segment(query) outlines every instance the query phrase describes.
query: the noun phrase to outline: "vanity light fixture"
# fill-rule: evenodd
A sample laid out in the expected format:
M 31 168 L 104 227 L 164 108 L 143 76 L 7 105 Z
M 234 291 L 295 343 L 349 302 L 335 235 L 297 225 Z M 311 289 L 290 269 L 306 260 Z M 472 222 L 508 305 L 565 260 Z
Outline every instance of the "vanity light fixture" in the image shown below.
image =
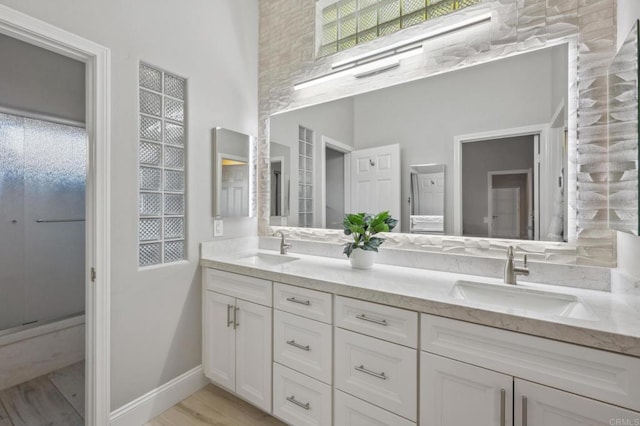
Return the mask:
M 491 12 L 487 11 L 480 14 L 474 15 L 442 27 L 433 29 L 417 36 L 397 43 L 337 62 L 331 65 L 332 72 L 295 84 L 293 90 L 298 90 L 319 84 L 343 76 L 352 75 L 359 79 L 387 71 L 399 67 L 401 59 L 423 53 L 423 42 L 429 39 L 491 20 Z

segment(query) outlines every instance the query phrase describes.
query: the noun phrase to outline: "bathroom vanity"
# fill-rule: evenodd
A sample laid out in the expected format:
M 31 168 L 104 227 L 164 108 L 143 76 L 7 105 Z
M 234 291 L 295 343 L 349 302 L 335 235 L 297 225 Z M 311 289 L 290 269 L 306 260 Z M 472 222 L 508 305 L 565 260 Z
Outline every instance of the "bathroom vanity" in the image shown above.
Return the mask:
M 635 424 L 640 421 L 640 325 L 638 297 L 623 298 L 606 292 L 528 283 L 508 287 L 496 279 L 380 264 L 370 271 L 353 270 L 344 259 L 296 254 L 283 256 L 271 251 L 260 250 L 221 256 L 203 254 L 203 364 L 209 380 L 292 425 L 532 425 Z

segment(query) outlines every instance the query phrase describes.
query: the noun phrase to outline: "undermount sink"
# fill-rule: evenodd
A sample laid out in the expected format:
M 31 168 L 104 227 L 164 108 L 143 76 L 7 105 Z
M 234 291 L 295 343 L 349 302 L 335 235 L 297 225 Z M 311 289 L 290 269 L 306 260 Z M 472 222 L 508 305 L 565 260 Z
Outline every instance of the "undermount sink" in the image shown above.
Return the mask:
M 454 285 L 449 296 L 475 304 L 504 308 L 508 310 L 524 311 L 558 317 L 576 318 L 586 320 L 598 320 L 590 310 L 577 296 L 531 289 L 508 285 L 492 284 L 478 282 L 459 280 Z
M 293 256 L 275 254 L 261 253 L 257 253 L 257 254 L 245 257 L 238 259 L 240 262 L 247 263 L 259 266 L 277 266 L 300 259 Z

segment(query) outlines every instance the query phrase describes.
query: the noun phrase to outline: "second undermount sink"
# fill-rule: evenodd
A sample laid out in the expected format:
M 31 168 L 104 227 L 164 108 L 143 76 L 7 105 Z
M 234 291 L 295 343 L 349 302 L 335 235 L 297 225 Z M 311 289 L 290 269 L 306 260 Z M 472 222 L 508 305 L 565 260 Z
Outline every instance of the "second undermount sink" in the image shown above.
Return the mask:
M 238 259 L 240 262 L 252 264 L 258 266 L 277 266 L 300 259 L 297 257 L 286 255 L 273 254 L 263 253 L 257 253 L 257 254 L 245 257 Z
M 531 289 L 508 285 L 492 284 L 478 282 L 459 280 L 453 286 L 450 296 L 475 304 L 499 307 L 509 310 L 524 311 L 557 317 L 563 317 L 587 320 L 597 320 L 597 318 L 591 311 L 577 296 Z

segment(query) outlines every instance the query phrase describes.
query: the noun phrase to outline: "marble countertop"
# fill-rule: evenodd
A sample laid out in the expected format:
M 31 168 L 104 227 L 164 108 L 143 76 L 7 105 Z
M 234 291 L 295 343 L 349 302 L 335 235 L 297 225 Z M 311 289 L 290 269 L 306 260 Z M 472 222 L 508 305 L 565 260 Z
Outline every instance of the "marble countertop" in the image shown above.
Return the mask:
M 500 280 L 469 275 L 415 268 L 377 264 L 370 270 L 352 269 L 348 260 L 292 253 L 297 260 L 277 265 L 257 264 L 248 263 L 245 258 L 256 253 L 279 254 L 268 250 L 254 250 L 226 256 L 204 255 L 200 262 L 203 266 L 265 279 L 417 311 L 586 346 L 634 356 L 640 357 L 640 297 L 599 291 L 532 283 L 518 283 L 518 288 L 573 295 L 578 297 L 587 308 L 585 314 L 577 318 L 557 316 L 506 306 L 472 303 L 455 297 L 452 292 L 456 281 L 461 280 L 503 285 Z

